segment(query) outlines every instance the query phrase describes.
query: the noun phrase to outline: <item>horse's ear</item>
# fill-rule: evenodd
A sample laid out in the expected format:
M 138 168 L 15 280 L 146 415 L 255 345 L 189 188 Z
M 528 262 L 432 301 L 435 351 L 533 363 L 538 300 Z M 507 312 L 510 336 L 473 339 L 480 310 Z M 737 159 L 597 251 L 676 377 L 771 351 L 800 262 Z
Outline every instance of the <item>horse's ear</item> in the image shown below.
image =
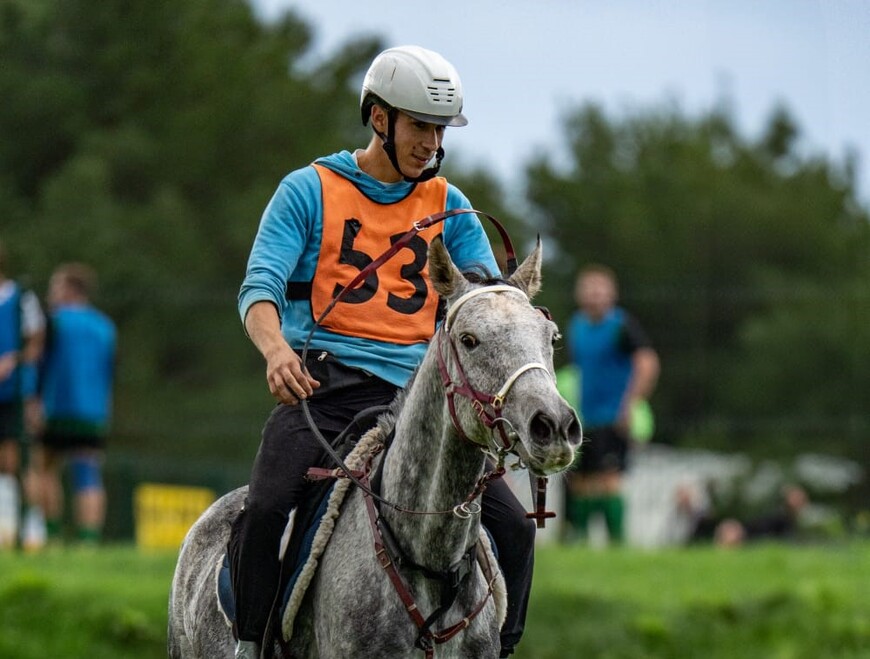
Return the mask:
M 542 244 L 539 236 L 534 250 L 521 264 L 510 278 L 509 281 L 525 292 L 531 300 L 540 290 L 542 281 L 541 275 L 542 255 Z
M 439 235 L 434 238 L 430 244 L 428 250 L 429 276 L 435 290 L 444 298 L 450 298 L 457 290 L 464 281 L 462 274 L 453 263 L 443 243 L 443 238 Z

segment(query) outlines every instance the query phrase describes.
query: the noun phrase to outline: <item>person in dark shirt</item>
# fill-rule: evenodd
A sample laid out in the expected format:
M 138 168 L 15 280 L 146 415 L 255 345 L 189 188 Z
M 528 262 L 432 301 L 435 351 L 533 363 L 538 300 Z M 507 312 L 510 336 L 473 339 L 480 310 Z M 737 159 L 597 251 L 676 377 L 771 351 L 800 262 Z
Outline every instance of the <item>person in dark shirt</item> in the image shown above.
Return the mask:
M 567 515 L 574 538 L 585 539 L 591 515 L 600 513 L 604 516 L 611 542 L 620 543 L 624 538 L 624 505 L 621 490 L 631 440 L 630 419 L 636 406 L 644 404 L 654 389 L 660 369 L 658 356 L 642 327 L 632 315 L 617 305 L 618 289 L 616 274 L 603 265 L 589 265 L 577 275 L 575 294 L 578 309 L 571 319 L 568 330 L 568 344 L 571 361 L 580 371 L 580 399 L 577 403 L 583 425 L 584 442 L 567 480 L 566 500 Z

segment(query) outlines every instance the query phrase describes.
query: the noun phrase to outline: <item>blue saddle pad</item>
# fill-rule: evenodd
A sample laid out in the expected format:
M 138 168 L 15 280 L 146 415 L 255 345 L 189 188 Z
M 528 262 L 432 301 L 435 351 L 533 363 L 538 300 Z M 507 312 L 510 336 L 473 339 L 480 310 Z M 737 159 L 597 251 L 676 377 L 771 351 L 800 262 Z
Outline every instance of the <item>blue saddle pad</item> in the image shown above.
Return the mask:
M 284 589 L 280 611 L 281 617 L 301 571 L 310 555 L 313 539 L 327 508 L 332 488 L 322 499 L 307 528 L 299 546 L 299 550 L 293 565 L 293 571 Z M 236 611 L 229 566 L 229 556 L 225 552 L 218 576 L 218 597 L 221 608 L 228 619 L 234 623 L 236 619 Z

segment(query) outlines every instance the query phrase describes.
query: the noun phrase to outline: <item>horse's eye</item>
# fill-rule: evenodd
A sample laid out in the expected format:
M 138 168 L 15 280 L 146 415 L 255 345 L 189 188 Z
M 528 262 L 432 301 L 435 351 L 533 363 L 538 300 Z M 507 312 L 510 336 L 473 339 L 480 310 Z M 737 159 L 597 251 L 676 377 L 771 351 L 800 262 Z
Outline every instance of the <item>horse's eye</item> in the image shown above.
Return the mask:
M 460 341 L 464 347 L 470 350 L 473 349 L 479 345 L 479 340 L 475 336 L 471 334 L 465 333 L 460 336 Z
M 560 340 L 562 339 L 562 335 L 559 331 L 555 331 L 553 335 L 551 341 L 554 345 Z

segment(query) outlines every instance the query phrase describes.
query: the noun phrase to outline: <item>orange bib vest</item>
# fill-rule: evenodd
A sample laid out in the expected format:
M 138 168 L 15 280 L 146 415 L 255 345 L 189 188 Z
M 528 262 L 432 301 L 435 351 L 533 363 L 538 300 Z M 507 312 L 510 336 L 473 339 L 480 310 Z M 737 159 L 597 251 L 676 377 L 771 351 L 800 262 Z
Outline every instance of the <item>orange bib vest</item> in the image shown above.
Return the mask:
M 446 208 L 447 180 L 439 177 L 417 185 L 406 198 L 391 204 L 381 204 L 369 199 L 350 181 L 325 167 L 315 164 L 322 186 L 323 228 L 321 247 L 311 291 L 312 313 L 316 321 L 340 291 L 363 269 L 410 229 L 415 221 Z M 322 322 L 323 327 L 340 334 L 399 344 L 411 344 L 429 341 L 435 330 L 438 296 L 429 283 L 427 243 L 443 231 L 440 223 L 414 237 L 404 248 L 373 272 L 355 289 L 347 293 Z

